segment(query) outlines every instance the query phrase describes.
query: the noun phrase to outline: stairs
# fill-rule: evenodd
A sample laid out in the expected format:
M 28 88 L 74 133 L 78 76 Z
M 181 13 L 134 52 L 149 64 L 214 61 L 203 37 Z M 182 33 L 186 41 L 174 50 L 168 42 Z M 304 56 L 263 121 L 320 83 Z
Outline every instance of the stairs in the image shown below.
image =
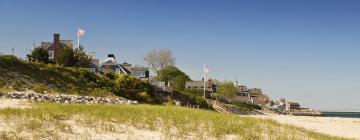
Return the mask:
M 221 104 L 216 101 L 212 101 L 211 104 L 212 108 L 216 111 L 222 114 L 230 114 L 230 112 L 226 110 L 226 108 L 221 105 Z

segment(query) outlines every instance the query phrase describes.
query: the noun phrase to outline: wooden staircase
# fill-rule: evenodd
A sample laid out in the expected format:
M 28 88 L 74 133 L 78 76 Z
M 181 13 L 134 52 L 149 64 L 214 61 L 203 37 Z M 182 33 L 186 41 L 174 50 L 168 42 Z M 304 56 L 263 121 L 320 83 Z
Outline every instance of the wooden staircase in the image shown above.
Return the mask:
M 221 104 L 216 101 L 210 101 L 210 103 L 213 109 L 218 112 L 222 114 L 230 114 L 230 112 L 226 110 L 226 108 L 221 105 Z

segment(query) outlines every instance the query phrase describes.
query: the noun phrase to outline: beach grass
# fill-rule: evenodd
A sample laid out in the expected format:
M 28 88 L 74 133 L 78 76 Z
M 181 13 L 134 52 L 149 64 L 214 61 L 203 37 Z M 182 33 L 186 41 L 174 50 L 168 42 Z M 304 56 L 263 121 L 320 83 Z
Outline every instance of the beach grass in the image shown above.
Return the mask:
M 252 117 L 248 117 L 232 115 L 226 115 L 206 110 L 183 108 L 185 107 L 169 106 L 139 105 L 93 105 L 71 104 L 36 103 L 33 108 L 21 109 L 16 109 L 8 108 L 0 110 L 0 120 L 12 126 L 10 130 L 0 132 L 0 139 L 22 139 L 21 134 L 27 132 L 31 134 L 33 138 L 45 138 L 47 137 L 58 138 L 65 134 L 73 134 L 73 128 L 68 122 L 70 120 L 87 127 L 95 127 L 104 131 L 116 132 L 117 125 L 121 125 L 130 126 L 139 129 L 143 129 L 160 132 L 164 135 L 163 139 L 206 139 L 210 138 L 217 139 L 224 139 L 230 137 L 237 139 L 274 139 L 278 140 L 299 139 L 318 139 L 322 140 L 337 139 L 344 139 L 340 138 L 318 133 L 289 125 L 283 125 L 272 120 L 260 119 Z

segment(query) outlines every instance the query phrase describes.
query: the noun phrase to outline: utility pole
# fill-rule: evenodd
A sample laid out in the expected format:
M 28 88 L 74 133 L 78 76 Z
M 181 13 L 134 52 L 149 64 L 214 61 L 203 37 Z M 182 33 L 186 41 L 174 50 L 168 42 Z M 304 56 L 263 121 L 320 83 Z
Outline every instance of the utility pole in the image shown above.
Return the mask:
M 206 66 L 204 63 L 203 68 L 203 94 L 205 100 L 206 98 L 206 75 L 205 68 L 206 70 Z
M 11 50 L 12 51 L 12 55 L 15 55 L 15 50 L 14 45 Z

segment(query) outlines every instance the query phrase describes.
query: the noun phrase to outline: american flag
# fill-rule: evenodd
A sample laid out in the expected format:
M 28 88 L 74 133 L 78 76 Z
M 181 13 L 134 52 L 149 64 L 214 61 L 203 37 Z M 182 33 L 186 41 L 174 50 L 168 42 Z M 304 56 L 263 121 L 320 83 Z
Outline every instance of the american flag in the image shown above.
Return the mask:
M 205 65 L 204 68 L 204 73 L 207 74 L 210 72 L 210 68 L 209 70 Z
M 78 28 L 77 36 L 80 37 L 85 35 L 85 30 L 84 29 Z

